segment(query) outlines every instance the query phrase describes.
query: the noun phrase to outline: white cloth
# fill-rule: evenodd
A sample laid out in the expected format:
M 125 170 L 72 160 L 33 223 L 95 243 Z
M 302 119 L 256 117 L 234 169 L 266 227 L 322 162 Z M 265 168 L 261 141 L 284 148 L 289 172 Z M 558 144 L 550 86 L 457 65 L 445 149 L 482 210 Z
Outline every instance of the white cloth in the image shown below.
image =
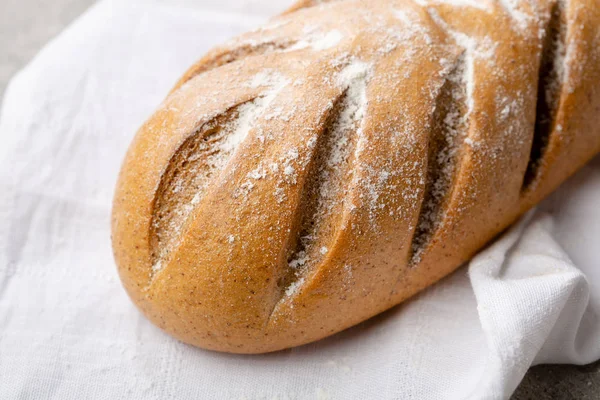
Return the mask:
M 176 341 L 149 323 L 133 306 L 119 283 L 110 248 L 109 221 L 112 192 L 123 155 L 136 129 L 162 99 L 179 75 L 209 47 L 256 25 L 287 5 L 273 0 L 254 0 L 255 5 L 233 8 L 238 0 L 157 3 L 108 0 L 100 2 L 44 49 L 12 82 L 7 92 L 0 117 L 0 399 L 192 399 L 500 399 L 509 397 L 530 365 L 541 363 L 587 363 L 600 358 L 600 207 L 600 158 L 584 168 L 536 211 L 455 274 L 410 301 L 345 332 L 313 344 L 273 354 L 252 356 L 220 354 L 193 348 Z

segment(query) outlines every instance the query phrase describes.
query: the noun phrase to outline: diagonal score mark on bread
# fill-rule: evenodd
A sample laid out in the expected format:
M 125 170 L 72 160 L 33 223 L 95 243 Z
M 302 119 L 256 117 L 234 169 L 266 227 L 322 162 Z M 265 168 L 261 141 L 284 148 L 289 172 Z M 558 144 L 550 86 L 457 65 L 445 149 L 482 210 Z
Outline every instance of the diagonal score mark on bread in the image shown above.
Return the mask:
M 535 185 L 535 180 L 539 177 L 538 173 L 544 161 L 544 155 L 550 144 L 552 132 L 560 133 L 560 128 L 556 125 L 556 121 L 565 72 L 566 48 L 567 25 L 564 20 L 565 16 L 564 5 L 561 1 L 553 5 L 550 18 L 544 31 L 543 46 L 539 70 L 535 128 L 528 166 L 524 176 L 522 191 L 526 191 Z
M 161 177 L 161 181 L 156 193 L 151 226 L 151 239 L 153 262 L 150 281 L 162 270 L 163 262 L 168 262 L 170 253 L 175 250 L 182 235 L 186 234 L 186 223 L 193 210 L 201 201 L 209 187 L 221 178 L 221 174 L 233 157 L 238 147 L 242 145 L 259 117 L 268 110 L 271 103 L 286 84 L 285 77 L 275 74 L 259 74 L 248 84 L 252 87 L 264 87 L 268 89 L 259 96 L 230 108 L 202 125 L 200 129 L 188 137 L 173 155 Z
M 424 194 L 421 204 L 421 209 L 411 245 L 410 265 L 414 266 L 419 263 L 421 255 L 436 231 L 442 227 L 444 222 L 444 211 L 447 206 L 454 184 L 453 180 L 460 165 L 461 149 L 467 134 L 468 120 L 468 94 L 466 89 L 467 83 L 466 49 L 458 59 L 456 64 L 447 76 L 444 83 L 439 92 L 432 117 L 431 128 L 428 144 L 427 173 Z
M 234 62 L 241 62 L 248 57 L 258 57 L 274 53 L 281 53 L 311 48 L 317 50 L 326 50 L 338 44 L 341 37 L 339 30 L 333 30 L 322 32 L 312 26 L 298 26 L 296 30 L 287 31 L 285 36 L 277 29 L 290 24 L 287 14 L 305 8 L 313 7 L 327 3 L 327 1 L 321 1 L 317 4 L 297 4 L 270 23 L 240 38 L 236 38 L 224 45 L 211 51 L 186 71 L 171 91 L 176 90 L 191 79 L 200 74 L 215 68 Z
M 238 146 L 245 138 L 257 113 L 263 106 L 261 100 L 254 99 L 234 107 L 205 124 L 200 130 L 189 137 L 172 157 L 162 177 L 155 200 L 151 236 L 153 251 L 152 277 L 162 269 L 162 263 L 168 256 L 171 249 L 176 246 L 178 238 L 185 233 L 185 223 L 192 209 L 201 199 L 206 189 L 225 167 Z
M 366 89 L 370 72 L 369 65 L 355 60 L 337 74 L 337 84 L 343 88 L 343 92 L 334 102 L 315 144 L 302 191 L 302 197 L 296 212 L 296 226 L 292 229 L 287 254 L 287 271 L 283 276 L 279 284 L 283 291 L 282 302 L 287 297 L 295 295 L 301 288 L 308 274 L 315 271 L 326 258 L 329 251 L 333 246 L 348 207 L 352 206 L 348 201 L 348 193 L 352 185 L 354 168 L 361 139 L 361 125 L 367 109 L 367 100 Z
M 176 84 L 172 91 L 176 90 L 191 79 L 200 74 L 230 63 L 243 60 L 248 57 L 255 57 L 273 53 L 279 51 L 283 51 L 293 45 L 296 41 L 281 42 L 277 43 L 272 40 L 266 40 L 258 42 L 248 41 L 248 42 L 234 45 L 230 48 L 219 48 L 204 57 L 188 70 Z
M 187 74 L 135 137 L 121 170 L 113 211 L 113 247 L 123 284 L 135 303 L 158 326 L 187 343 L 216 350 L 244 353 L 272 351 L 314 341 L 356 324 L 399 303 L 452 272 L 600 150 L 600 127 L 591 116 L 600 114 L 600 11 L 591 0 L 428 0 L 339 0 L 335 1 L 302 1 L 290 12 L 210 53 Z

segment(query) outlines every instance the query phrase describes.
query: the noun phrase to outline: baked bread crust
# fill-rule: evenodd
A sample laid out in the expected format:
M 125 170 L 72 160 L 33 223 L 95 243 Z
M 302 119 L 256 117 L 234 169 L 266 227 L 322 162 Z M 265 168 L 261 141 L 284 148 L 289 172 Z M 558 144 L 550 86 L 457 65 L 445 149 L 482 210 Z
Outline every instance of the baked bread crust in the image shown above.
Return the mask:
M 350 327 L 399 303 L 450 273 L 600 151 L 600 59 L 600 10 L 595 0 L 436 1 L 380 0 L 306 1 L 300 2 L 265 27 L 246 34 L 208 53 L 182 77 L 175 88 L 135 137 L 125 159 L 115 193 L 112 222 L 113 249 L 122 282 L 132 300 L 151 321 L 180 340 L 203 348 L 236 353 L 269 352 L 310 342 Z

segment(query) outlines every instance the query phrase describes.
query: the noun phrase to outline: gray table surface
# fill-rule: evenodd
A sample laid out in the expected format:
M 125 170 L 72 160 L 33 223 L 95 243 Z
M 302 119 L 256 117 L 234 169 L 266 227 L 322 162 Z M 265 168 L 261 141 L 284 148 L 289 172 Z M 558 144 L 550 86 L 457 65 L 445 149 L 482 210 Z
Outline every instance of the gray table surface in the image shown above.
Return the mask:
M 39 49 L 92 4 L 95 0 L 0 0 L 0 97 L 1 99 L 7 84 L 12 75 L 32 58 Z M 523 400 L 527 399 L 544 400 L 600 399 L 600 362 L 585 366 L 566 366 L 550 365 L 534 367 L 529 371 L 513 396 L 512 400 Z

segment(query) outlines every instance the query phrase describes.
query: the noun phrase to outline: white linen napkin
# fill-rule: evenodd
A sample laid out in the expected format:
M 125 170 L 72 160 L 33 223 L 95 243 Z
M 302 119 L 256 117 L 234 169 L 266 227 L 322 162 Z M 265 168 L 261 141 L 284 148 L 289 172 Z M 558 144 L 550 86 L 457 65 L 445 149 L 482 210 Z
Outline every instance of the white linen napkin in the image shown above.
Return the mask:
M 507 399 L 531 365 L 541 363 L 588 363 L 600 357 L 600 157 L 588 165 L 534 212 L 480 254 L 469 265 L 410 301 L 347 331 L 316 343 L 272 354 L 252 356 L 222 354 L 185 346 L 154 327 L 136 310 L 121 287 L 111 253 L 109 223 L 112 192 L 123 155 L 138 126 L 148 117 L 183 71 L 212 46 L 237 33 L 250 29 L 289 4 L 260 0 L 235 7 L 237 0 L 164 2 L 104 0 L 96 5 L 49 45 L 10 83 L 0 115 L 0 399 L 194 399 Z

